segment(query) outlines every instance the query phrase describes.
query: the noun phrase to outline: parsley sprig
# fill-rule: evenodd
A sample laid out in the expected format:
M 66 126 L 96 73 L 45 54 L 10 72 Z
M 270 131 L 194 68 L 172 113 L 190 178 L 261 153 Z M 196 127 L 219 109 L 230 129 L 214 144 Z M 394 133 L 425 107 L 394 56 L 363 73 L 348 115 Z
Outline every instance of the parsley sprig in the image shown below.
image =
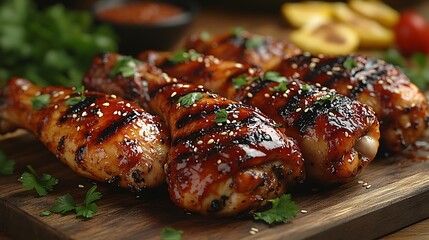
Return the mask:
M 270 87 L 269 90 L 272 91 L 281 91 L 283 92 L 287 90 L 287 86 L 286 82 L 282 82 L 278 83 L 278 85 L 274 87 Z
M 117 61 L 115 65 L 110 72 L 109 75 L 112 78 L 119 74 L 120 74 L 124 77 L 130 77 L 135 75 L 137 71 L 137 62 L 139 61 L 129 56 L 121 56 Z
M 324 104 L 331 103 L 335 100 L 336 96 L 333 94 L 329 94 L 322 96 L 322 97 L 317 100 L 316 100 L 315 104 L 323 105 Z
M 399 66 L 407 77 L 421 89 L 427 89 L 429 86 L 429 63 L 428 56 L 422 53 L 416 53 L 411 56 L 410 59 L 405 59 L 398 51 L 394 49 L 389 49 L 385 54 L 384 59 L 389 63 Z
M 15 166 L 15 161 L 11 160 L 8 160 L 6 156 L 3 151 L 0 150 L 0 175 L 11 175 L 13 174 L 14 164 Z
M 247 79 L 246 81 L 247 76 L 244 74 L 240 76 L 232 79 L 232 83 L 233 83 L 235 89 L 237 89 L 243 86 L 247 85 Z
M 227 113 L 226 109 L 222 109 L 220 110 L 215 112 L 216 117 L 217 118 L 212 121 L 216 123 L 221 123 L 226 122 L 228 117 L 228 113 Z
M 81 205 L 76 204 L 72 196 L 69 194 L 64 195 L 57 198 L 57 203 L 55 203 L 53 207 L 49 210 L 41 212 L 40 216 L 48 216 L 54 213 L 61 214 L 66 214 L 73 211 L 76 213 L 76 217 L 80 217 L 88 219 L 93 217 L 97 211 L 98 207 L 95 202 L 100 199 L 101 199 L 102 195 L 100 192 L 96 192 L 97 187 L 93 185 L 86 194 L 83 204 Z
M 168 59 L 171 62 L 175 64 L 182 63 L 188 61 L 193 61 L 202 56 L 194 50 L 184 51 L 185 50 L 181 50 L 179 51 L 178 51 L 172 56 Z
M 247 39 L 245 43 L 245 47 L 248 49 L 256 49 L 262 45 L 263 45 L 264 41 L 263 37 L 259 36 L 253 36 L 248 39 Z
M 281 82 L 285 82 L 287 81 L 286 77 L 282 76 L 277 72 L 273 71 L 266 71 L 264 75 L 264 79 L 270 81 L 281 83 Z
M 260 220 L 264 221 L 269 224 L 278 223 L 282 223 L 280 222 L 286 223 L 290 221 L 295 218 L 298 211 L 298 207 L 291 199 L 290 194 L 285 194 L 280 197 L 275 199 L 269 200 L 272 204 L 272 208 L 267 210 L 263 212 L 258 212 L 253 215 L 255 220 Z
M 164 240 L 181 240 L 183 232 L 184 231 L 178 230 L 176 229 L 171 227 L 167 227 L 162 230 L 162 234 L 161 239 Z
M 31 99 L 32 104 L 32 108 L 35 110 L 40 110 L 44 108 L 50 104 L 50 94 L 41 94 Z
M 34 169 L 31 165 L 27 165 L 27 170 L 28 168 L 29 172 L 24 172 L 20 178 L 19 177 L 18 181 L 22 182 L 23 186 L 28 189 L 31 190 L 31 189 L 35 189 L 39 196 L 44 196 L 48 194 L 48 192 L 54 191 L 53 190 L 53 186 L 55 186 L 60 181 L 54 177 L 50 175 L 45 173 L 40 176 Z
M 65 105 L 68 106 L 73 106 L 80 102 L 85 100 L 87 98 L 84 95 L 85 88 L 83 87 L 85 86 L 79 86 L 81 87 L 77 87 L 73 92 L 73 94 L 78 94 L 79 96 L 72 97 L 66 100 Z
M 187 108 L 194 104 L 195 102 L 204 97 L 204 95 L 202 93 L 198 92 L 191 92 L 193 93 L 189 93 L 183 96 L 178 99 L 178 103 L 179 103 Z
M 344 68 L 348 70 L 350 70 L 358 66 L 357 62 L 352 58 L 351 59 L 350 57 L 346 59 L 343 63 Z

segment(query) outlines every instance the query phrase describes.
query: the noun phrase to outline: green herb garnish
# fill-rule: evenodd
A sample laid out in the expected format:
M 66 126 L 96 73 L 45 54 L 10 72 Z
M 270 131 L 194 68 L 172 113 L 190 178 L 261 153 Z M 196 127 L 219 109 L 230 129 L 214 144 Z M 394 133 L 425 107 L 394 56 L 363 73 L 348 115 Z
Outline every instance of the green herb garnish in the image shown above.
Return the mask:
M 0 1 L 0 51 L 1 55 L 0 62 L 0 86 L 13 76 L 17 75 L 27 79 L 38 85 L 46 86 L 51 85 L 77 86 L 81 85 L 84 73 L 89 67 L 95 53 L 117 51 L 117 44 L 112 30 L 106 26 L 95 27 L 90 13 L 85 11 L 76 11 L 68 9 L 59 3 L 40 10 L 32 0 L 10 0 L 8 1 Z
M 242 37 L 243 33 L 245 32 L 244 28 L 240 27 L 236 27 L 232 29 L 231 32 L 235 37 Z
M 278 72 L 272 71 L 267 71 L 264 75 L 264 79 L 267 80 L 280 83 L 282 82 L 286 82 L 287 81 L 286 77 L 280 76 Z
M 181 239 L 183 232 L 183 231 L 178 230 L 174 228 L 169 227 L 162 229 L 162 234 L 161 239 L 164 240 L 181 240 Z
M 301 90 L 306 91 L 310 91 L 311 90 L 311 86 L 307 84 L 305 84 L 301 86 Z
M 221 123 L 226 122 L 228 117 L 228 113 L 227 113 L 226 109 L 221 109 L 220 111 L 216 111 L 215 113 L 216 117 L 217 118 L 212 121 L 216 123 Z
M 286 82 L 283 81 L 283 82 L 278 83 L 278 85 L 274 87 L 270 87 L 269 90 L 272 91 L 281 91 L 283 92 L 287 90 L 287 86 Z
M 198 53 L 194 50 L 185 51 L 183 50 L 179 50 L 181 51 L 177 51 L 173 56 L 168 59 L 169 61 L 175 64 L 182 63 L 188 61 L 193 61 L 201 57 L 201 54 Z
M 275 122 L 274 127 L 281 127 L 284 126 L 280 123 L 276 123 Z
M 65 214 L 73 211 L 76 213 L 76 217 L 82 217 L 87 219 L 92 218 L 97 211 L 98 207 L 95 202 L 100 199 L 101 199 L 102 195 L 100 192 L 95 191 L 97 187 L 93 185 L 88 191 L 84 200 L 83 205 L 76 204 L 72 196 L 69 194 L 64 195 L 57 198 L 57 201 L 51 209 L 40 213 L 41 216 L 48 216 L 54 213 L 61 214 Z
M 331 103 L 335 100 L 336 96 L 332 94 L 328 94 L 324 96 L 323 96 L 316 101 L 315 100 L 315 104 L 317 104 L 322 105 L 327 103 Z
M 232 79 L 232 83 L 233 83 L 235 89 L 237 89 L 243 86 L 247 85 L 247 79 L 246 81 L 247 76 L 244 74 L 239 77 L 235 78 Z
M 260 220 L 264 221 L 269 224 L 278 223 L 282 222 L 285 223 L 290 221 L 295 218 L 298 211 L 298 207 L 291 199 L 290 193 L 275 199 L 269 200 L 272 204 L 272 208 L 266 211 L 262 212 L 258 212 L 253 215 L 255 220 Z
M 247 49 L 255 49 L 261 46 L 264 42 L 264 41 L 263 37 L 259 36 L 254 36 L 246 40 L 245 45 Z
M 68 106 L 72 106 L 76 105 L 76 104 L 81 102 L 85 100 L 87 98 L 83 96 L 75 96 L 77 97 L 73 97 L 66 100 L 65 105 Z
M 28 172 L 24 172 L 20 178 L 19 177 L 18 181 L 22 182 L 23 186 L 28 189 L 31 190 L 31 189 L 35 189 L 39 196 L 44 196 L 48 194 L 48 192 L 54 191 L 53 190 L 53 186 L 54 186 L 58 183 L 58 179 L 57 179 L 52 176 L 48 174 L 43 174 L 40 176 L 29 164 L 26 168 L 30 171 Z
M 195 102 L 204 97 L 204 95 L 202 93 L 198 92 L 194 92 L 187 94 L 179 98 L 178 101 L 179 103 L 187 108 L 194 104 Z
M 32 104 L 32 108 L 35 110 L 40 110 L 45 107 L 49 105 L 50 103 L 50 94 L 42 94 L 38 96 L 37 96 L 32 99 L 31 100 Z
M 0 175 L 12 175 L 13 173 L 15 162 L 15 161 L 6 159 L 6 156 L 3 151 L 0 150 Z
M 110 72 L 109 75 L 112 78 L 119 74 L 120 74 L 124 77 L 130 77 L 135 75 L 137 71 L 137 60 L 131 57 L 127 56 L 121 56 L 117 61 L 115 65 Z
M 343 63 L 344 68 L 348 70 L 352 70 L 350 69 L 357 67 L 358 65 L 356 61 L 355 60 L 351 58 L 347 58 Z

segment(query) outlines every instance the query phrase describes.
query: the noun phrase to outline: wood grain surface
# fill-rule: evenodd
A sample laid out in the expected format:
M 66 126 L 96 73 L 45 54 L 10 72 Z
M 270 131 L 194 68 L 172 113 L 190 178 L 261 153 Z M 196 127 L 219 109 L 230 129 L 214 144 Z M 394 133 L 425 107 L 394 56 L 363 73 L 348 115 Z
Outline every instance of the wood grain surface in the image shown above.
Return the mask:
M 429 217 L 429 145 L 423 141 L 417 142 L 420 146 L 398 156 L 377 160 L 367 168 L 365 172 L 354 181 L 331 189 L 317 189 L 306 187 L 292 195 L 301 209 L 308 210 L 307 214 L 300 213 L 292 223 L 270 226 L 245 218 L 216 219 L 195 215 L 187 214 L 172 204 L 169 198 L 165 187 L 136 194 L 104 184 L 98 184 L 103 197 L 98 203 L 99 211 L 93 219 L 87 220 L 76 219 L 74 215 L 40 217 L 39 213 L 50 208 L 54 203 L 56 197 L 69 193 L 79 202 L 93 183 L 77 175 L 56 159 L 46 148 L 27 133 L 21 131 L 1 138 L 0 145 L 9 158 L 14 159 L 17 163 L 14 176 L 0 177 L 0 230 L 17 239 L 28 239 L 29 235 L 36 239 L 159 239 L 163 228 L 173 227 L 184 231 L 183 239 L 220 239 L 226 236 L 230 239 L 278 239 L 286 237 L 292 239 L 349 239 L 376 238 Z M 34 191 L 25 190 L 17 180 L 29 163 L 40 173 L 49 173 L 60 180 L 53 193 L 45 197 L 37 197 Z M 359 179 L 371 185 L 368 189 L 357 183 Z M 250 231 L 252 227 L 259 229 L 257 234 L 251 236 Z M 78 188 L 81 183 L 85 188 Z
M 87 220 L 76 219 L 73 215 L 40 217 L 39 213 L 50 208 L 54 203 L 56 197 L 69 193 L 79 202 L 83 199 L 86 192 L 94 183 L 77 175 L 60 162 L 40 143 L 24 131 L 0 137 L 0 148 L 12 159 L 16 160 L 15 175 L 0 178 L 0 232 L 5 232 L 6 236 L 0 233 L 0 239 L 30 239 L 65 239 L 160 239 L 162 228 L 173 227 L 184 231 L 183 239 L 304 239 L 364 239 L 381 237 L 429 217 L 429 154 L 428 137 L 417 143 L 419 147 L 389 158 L 379 158 L 369 166 L 363 174 L 350 183 L 330 189 L 316 189 L 307 187 L 293 194 L 293 198 L 301 209 L 308 210 L 307 214 L 300 213 L 292 223 L 270 226 L 245 218 L 213 219 L 196 215 L 190 215 L 173 205 L 168 196 L 165 186 L 153 191 L 133 193 L 104 184 L 97 184 L 104 197 L 98 202 L 99 211 L 93 219 Z M 236 26 L 242 26 L 253 32 L 270 35 L 286 41 L 289 31 L 278 13 L 239 12 L 226 9 L 203 9 L 192 26 L 188 30 L 187 34 L 204 30 L 215 32 L 221 32 Z M 38 171 L 51 174 L 60 180 L 53 193 L 45 197 L 37 197 L 35 193 L 24 189 L 17 180 L 29 163 Z M 429 219 L 386 237 L 386 239 L 428 239 L 429 231 Z M 418 4 L 409 6 L 425 15 L 429 20 L 429 2 L 420 0 Z M 368 189 L 357 183 L 360 179 L 372 186 Z M 251 227 L 259 229 L 258 233 L 254 235 L 250 234 Z M 184 40 L 180 39 L 176 48 L 180 48 Z M 83 185 L 84 189 L 77 186 Z

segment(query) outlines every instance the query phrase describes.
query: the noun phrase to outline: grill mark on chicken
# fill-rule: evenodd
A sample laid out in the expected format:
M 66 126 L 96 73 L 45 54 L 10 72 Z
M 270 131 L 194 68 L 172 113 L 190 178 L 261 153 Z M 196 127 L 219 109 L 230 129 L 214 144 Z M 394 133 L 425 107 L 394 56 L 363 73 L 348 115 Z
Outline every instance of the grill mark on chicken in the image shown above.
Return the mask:
M 69 107 L 62 117 L 60 118 L 59 123 L 63 123 L 67 121 L 73 114 L 76 114 L 85 110 L 93 103 L 95 103 L 98 98 L 98 97 L 94 95 L 86 97 L 83 101 L 81 101 L 74 105 Z
M 59 154 L 63 154 L 64 152 L 64 147 L 65 141 L 67 137 L 67 135 L 66 137 L 65 135 L 61 137 L 58 143 L 57 150 Z
M 78 147 L 78 148 L 75 153 L 75 161 L 78 165 L 82 165 L 83 164 L 85 160 L 84 157 L 85 153 L 87 150 L 87 145 L 85 145 Z
M 100 144 L 115 135 L 120 129 L 120 128 L 124 127 L 137 119 L 140 115 L 134 111 L 130 112 L 126 116 L 121 118 L 114 122 L 113 122 L 107 127 L 101 131 L 97 139 L 97 144 Z

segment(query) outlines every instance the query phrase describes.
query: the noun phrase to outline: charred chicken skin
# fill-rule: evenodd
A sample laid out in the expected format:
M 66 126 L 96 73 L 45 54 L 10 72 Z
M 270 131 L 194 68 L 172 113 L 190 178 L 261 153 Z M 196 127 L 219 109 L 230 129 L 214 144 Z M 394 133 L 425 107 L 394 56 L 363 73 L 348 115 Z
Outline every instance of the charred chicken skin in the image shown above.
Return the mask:
M 258 66 L 265 70 L 277 68 L 283 58 L 295 55 L 301 53 L 301 50 L 292 44 L 276 40 L 269 37 L 253 34 L 241 29 L 237 29 L 227 33 L 214 36 L 209 36 L 202 34 L 191 35 L 186 44 L 186 49 L 193 49 L 200 53 L 207 55 L 212 55 L 224 60 L 228 60 Z
M 265 70 L 274 70 L 287 77 L 291 76 L 312 84 L 320 84 L 325 87 L 335 89 L 338 93 L 359 101 L 373 108 L 380 122 L 381 142 L 382 151 L 393 152 L 398 152 L 406 148 L 422 136 L 428 125 L 428 106 L 424 94 L 404 75 L 400 69 L 381 60 L 357 55 L 330 57 L 319 55 L 315 56 L 308 53 L 302 53 L 295 47 L 286 43 L 280 43 L 268 37 L 260 36 L 259 44 L 249 50 L 245 41 L 240 42 L 236 39 L 244 39 L 230 33 L 205 39 L 198 35 L 193 35 L 188 41 L 186 47 L 205 54 L 210 54 L 221 59 L 251 64 L 260 67 Z M 267 46 L 265 44 L 270 42 L 285 46 L 283 51 L 287 54 L 271 54 L 269 59 L 265 57 L 269 51 L 263 50 L 274 48 L 272 43 Z M 256 36 L 247 32 L 243 32 L 242 36 Z M 251 50 L 252 56 L 245 53 Z M 217 48 L 218 45 L 223 47 Z
M 114 183 L 119 186 L 137 190 L 156 187 L 165 182 L 163 167 L 166 162 L 169 145 L 169 137 L 164 123 L 158 118 L 144 111 L 135 103 L 122 100 L 113 95 L 109 95 L 91 92 L 75 93 L 71 88 L 59 87 L 38 87 L 23 79 L 16 78 L 9 81 L 1 97 L 0 114 L 0 119 L 8 124 L 29 130 L 54 154 L 74 171 L 83 176 L 98 181 L 105 181 Z M 33 104 L 43 96 L 45 107 L 34 109 Z M 11 128 L 0 129 L 0 132 L 5 132 Z
M 168 53 L 147 52 L 139 56 L 141 60 L 146 61 L 157 66 L 170 75 L 195 84 L 201 84 L 209 89 L 246 104 L 257 107 L 274 120 L 282 125 L 286 134 L 297 140 L 304 156 L 307 176 L 308 179 L 318 183 L 325 184 L 347 181 L 360 172 L 363 167 L 373 160 L 377 152 L 379 135 L 379 125 L 372 109 L 356 101 L 327 89 L 305 84 L 299 81 L 288 78 L 276 76 L 274 72 L 262 74 L 260 70 L 233 62 L 223 61 L 211 56 L 199 56 L 194 54 L 192 58 L 186 58 L 186 54 L 191 55 L 193 53 L 185 53 L 184 61 L 179 63 L 172 61 L 174 54 Z
M 338 93 L 357 100 L 370 106 L 373 108 L 380 122 L 381 140 L 382 148 L 390 152 L 396 152 L 401 151 L 421 137 L 426 129 L 429 118 L 428 107 L 424 94 L 403 74 L 399 68 L 380 60 L 363 56 L 353 55 L 337 57 L 315 56 L 308 54 L 301 54 L 290 58 L 283 60 L 278 70 L 282 76 L 299 76 L 303 81 L 314 84 L 320 84 L 323 86 L 337 90 Z
M 257 209 L 264 205 L 268 200 L 282 195 L 290 183 L 303 180 L 303 160 L 299 149 L 294 141 L 287 137 L 271 120 L 258 110 L 227 99 L 196 86 L 171 78 L 156 67 L 134 60 L 129 65 L 135 66 L 135 73 L 125 76 L 123 72 L 112 76 L 112 69 L 124 63 L 125 57 L 115 54 L 105 54 L 95 58 L 91 68 L 85 77 L 84 83 L 88 88 L 120 95 L 127 99 L 132 99 L 156 113 L 163 118 L 170 128 L 172 140 L 166 171 L 170 196 L 173 202 L 187 211 L 224 216 Z

